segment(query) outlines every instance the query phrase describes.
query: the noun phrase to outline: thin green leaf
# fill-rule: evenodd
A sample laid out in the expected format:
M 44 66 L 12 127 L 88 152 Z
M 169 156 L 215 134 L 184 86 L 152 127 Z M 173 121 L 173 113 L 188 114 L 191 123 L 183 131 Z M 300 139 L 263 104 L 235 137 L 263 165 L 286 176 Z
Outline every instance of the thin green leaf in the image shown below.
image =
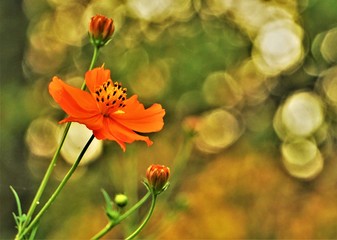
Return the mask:
M 19 226 L 19 221 L 18 218 L 19 220 L 18 215 L 17 217 L 13 211 L 12 213 L 17 226 Z
M 22 212 L 21 203 L 18 195 L 12 186 L 10 186 L 11 191 L 12 191 L 16 201 L 18 210 L 18 215 L 21 216 L 22 214 Z
M 111 198 L 110 197 L 107 192 L 103 189 L 100 191 L 102 191 L 106 204 L 106 211 L 109 212 L 113 211 L 113 207 Z
M 102 189 L 102 191 L 104 198 L 106 202 L 106 214 L 111 221 L 115 221 L 120 215 L 121 214 L 117 211 L 113 209 L 113 203 L 110 197 L 104 189 Z

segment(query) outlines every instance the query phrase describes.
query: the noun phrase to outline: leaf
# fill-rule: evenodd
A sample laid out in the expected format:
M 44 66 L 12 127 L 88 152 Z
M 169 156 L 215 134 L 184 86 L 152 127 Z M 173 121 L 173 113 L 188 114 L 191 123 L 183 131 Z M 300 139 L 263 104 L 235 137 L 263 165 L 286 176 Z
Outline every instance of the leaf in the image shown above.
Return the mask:
M 113 206 L 112 201 L 110 197 L 107 192 L 103 189 L 100 191 L 102 191 L 104 199 L 105 199 L 106 205 L 106 211 L 111 211 L 113 210 Z
M 107 192 L 103 189 L 100 191 L 102 191 L 106 204 L 106 213 L 110 220 L 114 220 L 118 218 L 120 214 L 115 210 L 113 208 L 113 202 Z
M 27 219 L 27 215 L 22 213 L 21 203 L 18 195 L 14 188 L 11 185 L 10 188 L 13 194 L 14 195 L 18 210 L 18 214 L 17 216 L 14 212 L 12 213 L 18 230 L 20 233 L 20 230 L 23 224 Z
M 18 210 L 18 215 L 21 216 L 22 214 L 22 212 L 21 203 L 18 195 L 12 186 L 10 186 L 11 191 L 12 191 L 15 198 Z
M 12 213 L 17 226 L 19 226 L 19 220 L 18 215 L 17 217 L 13 211 Z

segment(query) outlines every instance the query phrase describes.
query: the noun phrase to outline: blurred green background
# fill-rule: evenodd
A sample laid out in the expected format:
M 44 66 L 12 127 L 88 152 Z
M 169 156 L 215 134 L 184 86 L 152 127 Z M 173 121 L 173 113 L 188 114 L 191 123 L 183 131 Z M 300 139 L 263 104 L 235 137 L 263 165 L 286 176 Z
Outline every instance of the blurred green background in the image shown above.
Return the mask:
M 13 238 L 16 232 L 12 213 L 17 211 L 9 186 L 14 186 L 20 197 L 26 212 L 57 145 L 62 126 L 56 123 L 65 116 L 48 94 L 47 87 L 52 77 L 56 75 L 75 86 L 80 86 L 91 59 L 93 50 L 87 38 L 88 23 L 93 15 L 102 14 L 114 19 L 116 30 L 111 43 L 102 49 L 97 65 L 111 69 L 112 79 L 123 83 L 128 89 L 128 97 L 135 93 L 146 106 L 158 101 L 166 109 L 165 126 L 161 132 L 149 135 L 155 144 L 148 149 L 144 143 L 128 144 L 126 154 L 113 142 L 95 142 L 70 182 L 42 220 L 38 235 L 38 239 L 88 239 L 105 226 L 104 201 L 101 192 L 102 187 L 112 196 L 123 192 L 130 198 L 130 206 L 146 192 L 141 182 L 149 165 L 153 163 L 165 164 L 171 168 L 171 187 L 159 197 L 158 204 L 153 217 L 140 236 L 154 239 L 295 238 L 337 238 L 337 161 L 336 157 L 337 123 L 337 1 L 333 0 L 218 0 L 124 0 L 68 0 L 6 0 L 0 2 L 0 44 L 1 115 L 0 164 L 0 239 Z M 45 201 L 69 168 L 89 134 L 83 126 L 74 124 L 41 203 Z M 138 213 L 112 231 L 106 238 L 123 238 L 134 229 L 146 212 L 147 204 Z

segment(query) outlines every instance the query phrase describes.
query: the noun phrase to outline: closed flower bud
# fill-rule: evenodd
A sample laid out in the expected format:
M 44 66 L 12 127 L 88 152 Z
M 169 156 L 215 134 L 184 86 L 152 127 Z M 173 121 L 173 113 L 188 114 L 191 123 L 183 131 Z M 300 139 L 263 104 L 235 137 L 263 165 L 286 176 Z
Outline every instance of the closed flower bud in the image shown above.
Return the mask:
M 91 43 L 97 47 L 101 47 L 105 45 L 110 39 L 115 30 L 113 22 L 113 20 L 104 16 L 100 15 L 97 15 L 93 17 L 92 16 L 91 21 L 89 27 L 89 32 Z
M 169 168 L 163 165 L 152 165 L 147 169 L 146 176 L 150 187 L 156 195 L 157 194 L 158 194 L 165 190 L 168 185 L 168 180 L 170 173 L 170 172 Z
M 118 207 L 122 208 L 126 206 L 128 202 L 128 197 L 126 195 L 122 194 L 117 194 L 114 199 L 114 201 Z

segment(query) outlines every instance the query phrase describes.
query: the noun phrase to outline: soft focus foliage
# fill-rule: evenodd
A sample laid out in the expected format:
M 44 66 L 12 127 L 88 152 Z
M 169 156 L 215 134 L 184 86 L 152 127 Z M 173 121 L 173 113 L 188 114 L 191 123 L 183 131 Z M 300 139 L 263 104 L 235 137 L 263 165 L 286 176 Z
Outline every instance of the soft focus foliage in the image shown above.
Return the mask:
M 145 192 L 141 180 L 150 164 L 163 164 L 171 168 L 170 188 L 158 197 L 158 205 L 151 220 L 140 237 L 152 237 L 156 239 L 191 238 L 337 238 L 336 176 L 337 104 L 337 2 L 333 0 L 249 0 L 166 0 L 162 1 L 142 0 L 119 1 L 115 0 L 24 0 L 20 1 L 0 1 L 1 84 L 0 195 L 2 204 L 0 238 L 11 238 L 15 232 L 11 212 L 15 210 L 15 204 L 8 185 L 13 185 L 23 201 L 23 209 L 27 209 L 58 142 L 61 126 L 56 123 L 65 117 L 48 93 L 48 84 L 52 76 L 57 75 L 71 85 L 80 87 L 89 65 L 93 50 L 88 37 L 88 25 L 92 16 L 102 14 L 113 19 L 115 27 L 111 42 L 101 50 L 98 65 L 111 69 L 112 80 L 124 83 L 130 95 L 137 94 L 146 107 L 155 102 L 160 103 L 166 111 L 164 130 L 150 136 L 154 143 L 150 148 L 141 143 L 130 146 L 124 154 L 115 144 L 99 142 L 92 148 L 69 184 L 43 219 L 44 223 L 38 233 L 39 238 L 58 239 L 88 239 L 106 224 L 103 208 L 104 204 L 100 189 L 104 188 L 112 196 L 118 193 L 126 193 L 130 207 Z M 77 127 L 73 126 L 73 132 L 64 148 L 53 175 L 54 186 L 69 168 L 69 164 L 81 147 L 75 144 Z M 138 220 L 137 215 L 116 228 L 109 236 L 119 239 L 134 230 Z M 146 211 L 141 209 L 138 216 L 143 216 Z

